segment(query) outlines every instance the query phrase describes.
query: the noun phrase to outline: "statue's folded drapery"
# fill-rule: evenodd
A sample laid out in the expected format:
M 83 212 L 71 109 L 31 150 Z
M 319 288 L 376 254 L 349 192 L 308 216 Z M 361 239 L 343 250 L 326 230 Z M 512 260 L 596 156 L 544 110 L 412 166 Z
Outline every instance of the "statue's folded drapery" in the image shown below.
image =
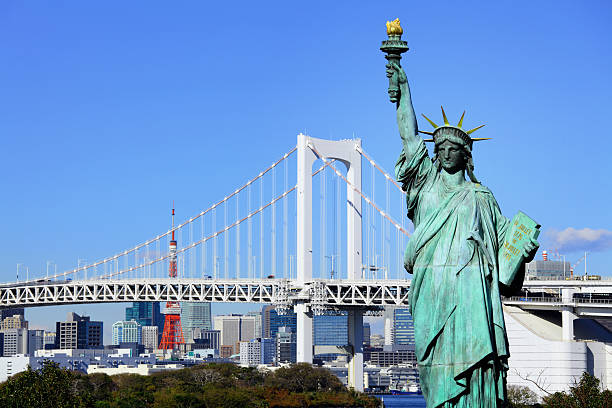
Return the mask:
M 410 291 L 410 306 L 415 328 L 416 357 L 418 362 L 422 388 L 429 408 L 441 406 L 495 407 L 505 399 L 505 378 L 509 354 L 498 284 L 499 275 L 498 253 L 510 221 L 503 216 L 490 190 L 478 183 L 466 182 L 456 186 L 447 186 L 427 153 L 424 142 L 420 141 L 418 145 L 406 150 L 415 152 L 410 158 L 403 151 L 396 165 L 396 175 L 407 194 L 408 215 L 416 227 L 405 252 L 405 266 L 407 271 L 414 274 Z

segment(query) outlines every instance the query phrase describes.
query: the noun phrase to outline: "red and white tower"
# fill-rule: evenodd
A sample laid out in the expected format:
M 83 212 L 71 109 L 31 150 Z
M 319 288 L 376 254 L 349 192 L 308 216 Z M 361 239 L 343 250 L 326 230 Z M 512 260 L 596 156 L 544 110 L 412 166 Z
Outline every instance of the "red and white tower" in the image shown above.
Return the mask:
M 162 312 L 165 316 L 165 320 L 162 338 L 159 347 L 161 349 L 171 350 L 178 349 L 178 344 L 185 344 L 180 318 L 180 303 L 169 301 Z M 174 217 L 175 213 L 173 204 L 172 213 L 172 238 L 169 247 L 169 277 L 173 278 L 177 278 L 177 243 L 175 239 L 174 226 Z

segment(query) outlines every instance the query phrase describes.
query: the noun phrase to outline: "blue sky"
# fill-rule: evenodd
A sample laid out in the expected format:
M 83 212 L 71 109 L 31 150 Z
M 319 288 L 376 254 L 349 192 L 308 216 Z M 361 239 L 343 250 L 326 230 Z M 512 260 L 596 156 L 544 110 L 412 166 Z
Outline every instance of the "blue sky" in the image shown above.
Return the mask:
M 299 131 L 316 137 L 335 139 L 361 137 L 365 149 L 383 166 L 391 171 L 400 147 L 393 106 L 386 96 L 385 60 L 378 48 L 385 37 L 385 21 L 400 17 L 410 49 L 402 61 L 411 85 L 416 112 L 437 120 L 441 104 L 453 121 L 466 109 L 465 126 L 488 124 L 478 134 L 495 140 L 477 144 L 473 152 L 477 177 L 493 191 L 505 215 L 511 216 L 520 208 L 542 224 L 542 249 L 557 247 L 573 263 L 587 250 L 589 273 L 612 276 L 612 216 L 607 202 L 612 199 L 607 141 L 612 89 L 609 30 L 612 8 L 607 2 L 542 1 L 488 2 L 232 2 L 228 3 L 192 2 L 22 2 L 7 0 L 0 2 L 0 123 L 2 184 L 0 254 L 0 280 L 14 280 L 17 262 L 28 265 L 32 274 L 42 274 L 49 259 L 61 270 L 75 267 L 78 258 L 93 260 L 108 256 L 167 230 L 169 202 L 175 199 L 179 220 L 190 217 L 232 191 L 293 146 Z M 107 305 L 102 313 L 99 306 L 33 309 L 27 313 L 35 325 L 62 318 L 66 310 L 83 311 L 111 323 L 122 315 L 123 305 Z M 214 312 L 233 311 L 231 306 L 215 305 Z

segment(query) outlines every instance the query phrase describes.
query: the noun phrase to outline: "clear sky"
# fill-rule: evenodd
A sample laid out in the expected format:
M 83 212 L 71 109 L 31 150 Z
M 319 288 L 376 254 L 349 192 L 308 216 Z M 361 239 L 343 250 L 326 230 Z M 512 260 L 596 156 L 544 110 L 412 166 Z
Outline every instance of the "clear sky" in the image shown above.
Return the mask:
M 14 280 L 17 262 L 28 266 L 31 274 L 42 275 L 49 259 L 61 270 L 74 268 L 78 259 L 95 260 L 123 250 L 167 230 L 169 202 L 175 200 L 179 221 L 192 216 L 227 194 L 295 145 L 298 132 L 329 139 L 360 137 L 366 150 L 386 169 L 392 169 L 400 147 L 393 106 L 388 100 L 384 58 L 378 47 L 386 37 L 384 21 L 400 17 L 410 49 L 402 61 L 410 80 L 416 112 L 439 120 L 441 103 L 453 121 L 466 109 L 465 126 L 488 124 L 478 135 L 495 139 L 474 146 L 475 175 L 492 190 L 507 217 L 522 209 L 542 224 L 542 249 L 556 248 L 573 263 L 587 250 L 589 274 L 612 275 L 612 191 L 609 137 L 612 44 L 609 30 L 612 8 L 607 1 L 330 2 L 326 1 L 291 2 L 31 1 L 0 1 L 0 155 L 1 186 L 0 281 Z M 123 305 L 38 308 L 27 313 L 34 326 L 49 327 L 68 310 L 83 311 L 109 325 L 123 315 Z M 232 306 L 215 304 L 214 313 L 233 311 Z

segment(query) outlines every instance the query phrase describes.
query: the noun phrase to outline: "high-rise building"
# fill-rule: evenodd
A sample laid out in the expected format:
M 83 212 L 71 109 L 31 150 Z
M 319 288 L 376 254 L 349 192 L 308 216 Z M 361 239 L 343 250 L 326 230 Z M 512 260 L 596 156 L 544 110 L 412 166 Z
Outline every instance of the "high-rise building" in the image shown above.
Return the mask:
M 251 311 L 246 314 L 246 316 L 252 316 L 254 319 L 254 336 L 253 338 L 261 337 L 265 337 L 266 336 L 262 336 L 262 316 L 260 312 L 258 311 Z
M 145 349 L 157 349 L 159 342 L 159 330 L 158 326 L 142 326 L 141 330 L 142 334 L 142 343 Z
M 56 340 L 56 332 L 51 332 L 45 331 L 44 333 L 44 337 L 43 342 L 46 349 L 48 345 L 49 346 L 54 347 Z
M 157 326 L 159 335 L 163 332 L 164 318 L 160 311 L 160 302 L 133 302 L 131 306 L 125 308 L 125 321 L 129 321 L 133 320 L 139 323 L 141 327 L 148 326 Z
M 348 317 L 347 313 L 343 312 L 339 315 L 315 315 L 313 321 L 314 331 L 314 345 L 324 345 L 343 346 L 348 344 Z
M 10 317 L 16 315 L 20 315 L 25 321 L 24 312 L 24 308 L 8 308 L 4 309 L 0 309 L 0 321 L 3 321 L 5 318 Z
M 44 342 L 45 330 L 28 330 L 28 352 L 27 352 L 30 356 L 34 356 L 35 351 L 44 349 Z
M 270 364 L 274 363 L 275 349 L 275 344 L 274 339 L 268 338 L 256 338 L 249 341 L 244 341 L 240 342 L 240 364 L 247 365 Z
M 220 330 L 212 330 L 194 329 L 193 333 L 194 341 L 199 340 L 205 340 L 206 343 L 208 343 L 208 348 L 212 349 L 219 350 L 220 346 Z
M 235 353 L 239 353 L 239 349 L 235 345 L 242 341 L 248 341 L 256 337 L 255 332 L 256 318 L 253 316 L 249 316 L 234 314 L 230 315 L 223 315 L 215 316 L 213 321 L 214 325 L 214 329 L 220 331 L 220 346 L 232 346 Z
M 14 315 L 5 317 L 0 323 L 0 330 L 17 328 L 21 328 L 28 329 L 28 321 L 24 320 L 23 314 L 16 314 Z
M 28 354 L 28 330 L 24 328 L 13 328 L 11 329 L 7 329 L 0 331 L 3 335 L 4 342 L 2 351 L 4 357 L 12 356 L 18 354 Z
M 287 314 L 281 315 L 278 314 L 273 305 L 267 305 L 262 308 L 262 336 L 265 338 L 275 338 L 279 328 L 282 327 L 289 327 L 294 333 L 297 332 L 297 314 L 291 309 Z
M 183 302 L 180 304 L 181 308 L 181 323 L 183 330 L 184 337 L 186 342 L 192 343 L 194 338 L 193 333 L 193 329 L 201 329 L 208 330 L 212 329 L 211 310 L 211 304 L 206 302 Z
M 115 322 L 112 326 L 112 339 L 113 345 L 119 345 L 122 343 L 135 343 L 142 344 L 142 327 L 137 321 L 132 320 L 130 321 L 119 321 Z
M 56 338 L 55 349 L 88 349 L 103 348 L 103 322 L 99 321 L 91 321 L 88 316 L 81 316 L 72 312 L 68 313 L 67 321 L 63 322 L 56 322 Z
M 414 345 L 414 328 L 412 316 L 407 308 L 401 308 L 387 307 L 384 314 L 385 320 L 385 345 Z
M 283 363 L 295 363 L 297 359 L 296 356 L 297 356 L 296 337 L 295 333 L 288 327 L 279 327 L 276 336 L 276 356 L 275 360 L 276 364 Z
M 370 342 L 371 330 L 370 323 L 364 323 L 363 326 L 363 345 L 366 346 L 370 346 Z

